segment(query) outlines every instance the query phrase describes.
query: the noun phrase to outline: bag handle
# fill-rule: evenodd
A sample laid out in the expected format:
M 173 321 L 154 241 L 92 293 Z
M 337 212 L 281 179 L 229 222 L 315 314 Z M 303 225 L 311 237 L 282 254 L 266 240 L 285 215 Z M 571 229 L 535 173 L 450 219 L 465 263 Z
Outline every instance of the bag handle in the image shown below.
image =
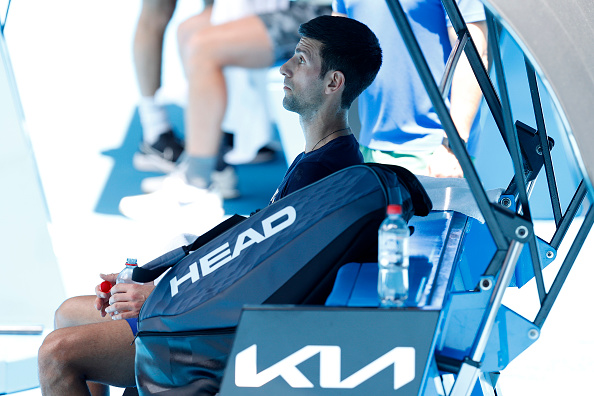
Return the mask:
M 132 280 L 138 282 L 144 283 L 153 281 L 167 270 L 172 267 L 191 252 L 196 250 L 231 228 L 244 221 L 246 217 L 235 214 L 200 236 L 191 244 L 177 248 L 159 257 L 140 267 L 136 267 L 133 271 Z

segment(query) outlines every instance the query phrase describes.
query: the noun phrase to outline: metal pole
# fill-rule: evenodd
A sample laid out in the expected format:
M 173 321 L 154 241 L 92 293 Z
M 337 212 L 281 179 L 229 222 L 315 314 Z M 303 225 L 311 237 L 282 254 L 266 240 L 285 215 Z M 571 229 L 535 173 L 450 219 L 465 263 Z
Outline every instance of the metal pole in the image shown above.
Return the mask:
M 540 328 L 541 328 L 549 313 L 574 263 L 594 223 L 594 205 L 591 205 L 586 215 L 578 233 L 549 291 L 533 323 Z
M 480 364 L 500 307 L 503 297 L 512 277 L 519 257 L 523 248 L 523 244 L 514 240 L 511 243 L 503 263 L 501 271 L 494 288 L 482 322 L 478 333 L 478 337 L 475 341 L 471 350 L 470 356 L 463 362 L 450 396 L 465 396 L 470 395 L 480 372 Z

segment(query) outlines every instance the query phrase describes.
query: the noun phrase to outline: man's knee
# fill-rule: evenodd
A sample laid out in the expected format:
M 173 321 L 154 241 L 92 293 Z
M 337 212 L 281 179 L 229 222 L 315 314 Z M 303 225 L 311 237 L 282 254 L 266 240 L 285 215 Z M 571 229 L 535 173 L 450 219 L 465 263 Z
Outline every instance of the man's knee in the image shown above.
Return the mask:
M 54 326 L 56 329 L 75 326 L 83 324 L 81 320 L 83 316 L 81 310 L 81 297 L 73 297 L 64 301 L 56 311 L 54 317 Z
M 54 315 L 54 326 L 56 329 L 81 325 L 100 322 L 102 319 L 99 312 L 93 307 L 95 296 L 77 296 L 65 300 L 56 311 Z
M 61 372 L 62 374 L 71 362 L 69 356 L 72 346 L 70 342 L 71 337 L 67 336 L 68 334 L 61 330 L 55 330 L 45 338 L 38 352 L 38 364 L 40 377 L 45 378 L 54 375 L 51 373 Z
M 191 17 L 183 21 L 178 25 L 177 30 L 177 41 L 180 48 L 185 47 L 192 36 L 209 27 L 212 26 L 211 23 L 212 7 L 207 7 L 204 11 L 197 15 Z
M 210 58 L 213 56 L 215 48 L 215 44 L 212 39 L 212 35 L 208 33 L 209 29 L 203 28 L 198 28 L 196 23 L 190 19 L 181 23 L 178 28 L 177 35 L 179 51 L 183 62 L 191 61 L 194 57 Z

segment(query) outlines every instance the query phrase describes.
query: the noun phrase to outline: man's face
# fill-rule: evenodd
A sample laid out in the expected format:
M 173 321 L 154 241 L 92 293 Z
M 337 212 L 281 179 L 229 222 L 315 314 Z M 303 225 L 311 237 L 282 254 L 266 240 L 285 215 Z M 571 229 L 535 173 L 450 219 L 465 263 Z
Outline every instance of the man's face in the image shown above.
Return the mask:
M 280 71 L 284 77 L 284 90 L 285 96 L 283 100 L 283 105 L 285 109 L 295 112 L 303 116 L 318 110 L 323 100 L 324 82 L 320 77 L 321 67 L 321 57 L 320 55 L 321 43 L 315 40 L 302 37 L 295 50 L 294 56 L 283 65 L 281 66 Z

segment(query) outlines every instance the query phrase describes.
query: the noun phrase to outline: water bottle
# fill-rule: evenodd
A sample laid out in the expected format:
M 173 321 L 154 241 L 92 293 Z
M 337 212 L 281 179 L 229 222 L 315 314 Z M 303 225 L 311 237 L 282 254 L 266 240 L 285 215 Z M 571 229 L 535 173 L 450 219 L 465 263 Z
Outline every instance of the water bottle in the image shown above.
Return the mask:
M 409 285 L 408 276 L 409 259 L 408 252 L 409 229 L 402 216 L 402 209 L 401 205 L 388 205 L 387 210 L 387 216 L 380 226 L 378 234 L 378 263 L 379 267 L 378 282 L 378 293 L 381 306 L 386 307 L 402 306 L 407 298 Z
M 133 258 L 127 258 L 125 267 L 118 275 L 116 279 L 116 284 L 122 283 L 135 284 L 143 284 L 132 280 L 133 271 L 137 266 L 137 260 Z M 119 314 L 118 310 L 113 312 L 114 316 L 115 315 Z
M 116 284 L 122 283 L 139 284 L 143 283 L 133 281 L 132 278 L 133 271 L 137 266 L 137 260 L 133 258 L 128 258 L 126 262 L 126 266 L 119 274 L 116 279 Z

